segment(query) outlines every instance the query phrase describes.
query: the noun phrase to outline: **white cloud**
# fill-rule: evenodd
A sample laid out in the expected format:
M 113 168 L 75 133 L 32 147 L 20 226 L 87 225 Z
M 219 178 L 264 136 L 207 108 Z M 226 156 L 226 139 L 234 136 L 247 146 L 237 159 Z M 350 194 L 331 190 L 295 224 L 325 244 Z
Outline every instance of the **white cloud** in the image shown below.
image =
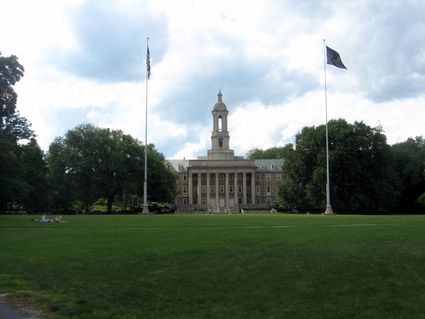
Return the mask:
M 32 123 L 40 144 L 45 150 L 53 138 L 78 124 L 90 121 L 97 125 L 122 130 L 143 141 L 145 117 L 145 86 L 143 73 L 139 81 L 127 82 L 124 77 L 106 80 L 89 73 L 97 67 L 79 73 L 71 71 L 78 66 L 70 64 L 65 68 L 48 58 L 51 52 L 64 52 L 68 63 L 77 63 L 68 56 L 82 45 L 75 16 L 83 7 L 93 20 L 107 25 L 117 8 L 123 24 L 145 19 L 164 29 L 166 34 L 159 33 L 160 38 L 151 37 L 152 78 L 149 84 L 149 125 L 148 140 L 167 156 L 192 158 L 206 153 L 210 146 L 211 122 L 210 114 L 217 90 L 221 88 L 230 113 L 229 117 L 230 143 L 236 154 L 243 155 L 254 147 L 265 148 L 290 142 L 303 126 L 324 124 L 323 37 L 329 46 L 340 52 L 348 71 L 329 67 L 327 72 L 329 118 L 344 118 L 351 122 L 363 120 L 367 125 L 382 125 L 391 144 L 423 133 L 425 69 L 425 45 L 420 41 L 425 35 L 422 15 L 424 5 L 414 1 L 392 1 L 382 5 L 374 1 L 340 2 L 263 1 L 259 2 L 233 1 L 146 1 L 124 0 L 119 2 L 107 1 L 108 9 L 103 11 L 96 6 L 87 8 L 88 2 L 82 0 L 46 1 L 22 1 L 8 0 L 1 3 L 3 15 L 0 21 L 0 35 L 3 55 L 16 54 L 26 69 L 25 76 L 16 87 L 19 96 L 17 109 Z M 131 67 L 144 73 L 144 52 L 126 52 L 125 45 L 112 48 L 120 54 L 119 58 L 125 61 L 136 55 L 137 64 Z M 107 62 L 109 57 L 103 49 L 91 51 L 90 56 Z M 130 40 L 144 42 L 139 32 L 128 35 Z M 136 32 L 135 28 L 123 26 L 123 31 Z M 96 22 L 84 27 L 95 28 Z M 85 38 L 85 44 L 96 45 Z M 99 30 L 91 30 L 95 36 Z

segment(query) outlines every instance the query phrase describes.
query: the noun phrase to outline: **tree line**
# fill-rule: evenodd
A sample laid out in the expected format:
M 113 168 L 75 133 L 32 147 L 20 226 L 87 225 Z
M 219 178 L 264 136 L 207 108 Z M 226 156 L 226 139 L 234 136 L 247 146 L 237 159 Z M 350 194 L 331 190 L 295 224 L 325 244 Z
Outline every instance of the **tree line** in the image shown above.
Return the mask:
M 0 55 L 0 211 L 88 211 L 97 203 L 105 204 L 108 212 L 112 211 L 115 198 L 141 197 L 143 193 L 144 169 L 144 144 L 121 131 L 96 127 L 90 124 L 83 124 L 68 131 L 64 136 L 54 139 L 46 154 L 41 150 L 27 120 L 20 115 L 16 107 L 17 95 L 12 87 L 24 76 L 24 69 L 15 56 L 4 57 Z M 329 121 L 329 134 L 331 201 L 334 211 L 425 213 L 425 140 L 421 137 L 409 138 L 405 142 L 389 145 L 381 127 L 370 127 L 362 122 L 348 123 L 342 119 Z M 279 189 L 278 204 L 284 210 L 323 210 L 325 206 L 326 178 L 325 125 L 304 127 L 296 136 L 293 144 L 264 150 L 254 149 L 247 154 L 249 159 L 274 158 L 283 158 L 283 177 Z M 176 190 L 175 176 L 162 154 L 155 149 L 154 145 L 148 145 L 148 199 L 152 201 L 169 202 L 174 200 Z
M 422 137 L 410 138 L 403 142 L 392 145 L 388 145 L 385 135 L 381 127 L 370 127 L 362 122 L 348 123 L 342 119 L 329 121 L 330 190 L 332 208 L 338 212 L 386 212 L 409 213 L 425 213 L 425 141 Z M 274 147 L 266 150 L 256 149 L 250 151 L 248 157 L 252 159 L 269 158 L 283 158 L 283 176 L 279 191 L 278 203 L 282 209 L 307 211 L 314 210 L 324 210 L 326 203 L 326 176 L 325 125 L 304 127 L 295 137 L 295 142 L 282 147 Z
M 21 211 L 31 212 L 54 211 L 66 212 L 73 211 L 88 212 L 97 203 L 105 204 L 108 212 L 112 211 L 114 201 L 118 198 L 141 197 L 143 193 L 144 169 L 144 144 L 121 131 L 96 127 L 90 124 L 84 124 L 70 130 L 62 137 L 57 138 L 50 144 L 47 154 L 43 152 L 37 143 L 36 137 L 27 120 L 20 115 L 16 107 L 17 95 L 12 87 L 23 77 L 24 69 L 16 56 L 4 57 L 0 54 L 0 212 Z M 147 146 L 148 168 L 148 201 L 171 202 L 175 196 L 175 176 L 162 154 L 152 144 Z M 136 210 L 141 207 L 131 207 Z

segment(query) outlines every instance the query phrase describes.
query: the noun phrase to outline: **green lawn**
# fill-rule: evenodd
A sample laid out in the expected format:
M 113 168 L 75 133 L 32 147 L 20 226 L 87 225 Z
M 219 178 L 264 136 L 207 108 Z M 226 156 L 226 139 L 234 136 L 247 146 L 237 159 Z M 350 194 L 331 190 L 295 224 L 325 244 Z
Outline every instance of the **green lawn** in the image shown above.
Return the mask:
M 94 216 L 65 216 L 65 224 L 42 224 L 30 221 L 31 216 L 0 216 L 0 292 L 15 292 L 15 297 L 30 300 L 51 311 L 53 318 L 254 318 L 425 318 L 425 216 L 339 216 L 295 215 L 248 215 Z

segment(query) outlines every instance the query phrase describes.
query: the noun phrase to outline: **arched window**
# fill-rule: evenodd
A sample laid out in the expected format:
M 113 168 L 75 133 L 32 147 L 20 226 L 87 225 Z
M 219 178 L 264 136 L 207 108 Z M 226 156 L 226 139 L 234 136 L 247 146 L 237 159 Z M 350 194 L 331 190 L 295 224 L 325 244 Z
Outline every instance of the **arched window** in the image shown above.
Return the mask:
M 223 138 L 219 138 L 219 147 L 223 147 Z
M 223 124 L 222 122 L 222 118 L 221 114 L 218 118 L 218 131 L 219 131 L 221 132 L 223 128 L 222 125 Z

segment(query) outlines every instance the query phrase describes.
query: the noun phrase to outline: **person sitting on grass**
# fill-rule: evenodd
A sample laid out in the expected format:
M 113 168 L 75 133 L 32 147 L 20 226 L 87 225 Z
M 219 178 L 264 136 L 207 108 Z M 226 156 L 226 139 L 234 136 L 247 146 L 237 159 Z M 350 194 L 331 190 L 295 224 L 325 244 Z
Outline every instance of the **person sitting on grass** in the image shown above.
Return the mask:
M 52 222 L 52 219 L 48 218 L 47 218 L 45 213 L 43 213 L 43 214 L 39 221 L 42 223 L 45 223 Z

